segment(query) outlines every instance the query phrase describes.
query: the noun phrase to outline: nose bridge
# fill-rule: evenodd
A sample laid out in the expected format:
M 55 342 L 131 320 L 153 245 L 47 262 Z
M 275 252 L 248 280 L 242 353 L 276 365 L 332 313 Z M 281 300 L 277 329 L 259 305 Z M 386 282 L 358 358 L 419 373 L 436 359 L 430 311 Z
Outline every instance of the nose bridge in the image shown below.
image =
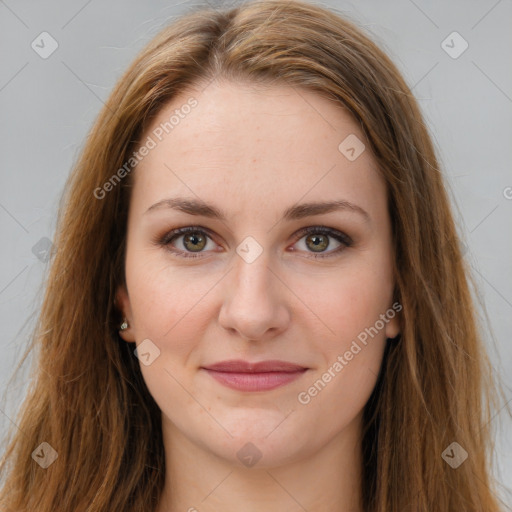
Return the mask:
M 272 292 L 272 280 L 276 278 L 271 270 L 270 252 L 261 245 L 252 237 L 248 237 L 240 243 L 236 250 L 235 261 L 235 267 L 232 278 L 232 289 L 236 295 L 240 295 L 246 300 L 250 301 L 255 300 L 268 300 Z
M 277 280 L 271 268 L 270 253 L 260 245 L 259 250 L 252 240 L 246 240 L 237 247 L 237 253 L 234 257 L 234 268 L 230 278 L 226 284 L 221 313 L 219 318 L 221 325 L 225 328 L 238 331 L 240 335 L 248 339 L 260 339 L 269 329 L 280 330 L 286 317 L 284 305 L 280 303 L 280 295 L 276 281 Z

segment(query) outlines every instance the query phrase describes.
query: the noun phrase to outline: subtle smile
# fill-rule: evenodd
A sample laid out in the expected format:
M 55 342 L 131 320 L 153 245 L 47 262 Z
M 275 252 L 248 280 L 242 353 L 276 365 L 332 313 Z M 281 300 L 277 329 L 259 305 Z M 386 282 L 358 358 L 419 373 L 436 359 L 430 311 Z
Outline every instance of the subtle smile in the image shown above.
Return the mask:
M 201 368 L 215 379 L 222 384 L 233 389 L 244 391 L 264 391 L 273 389 L 286 384 L 298 378 L 306 372 L 308 368 L 292 363 L 281 361 L 264 361 L 255 363 L 251 363 L 240 360 L 232 360 L 218 363 Z

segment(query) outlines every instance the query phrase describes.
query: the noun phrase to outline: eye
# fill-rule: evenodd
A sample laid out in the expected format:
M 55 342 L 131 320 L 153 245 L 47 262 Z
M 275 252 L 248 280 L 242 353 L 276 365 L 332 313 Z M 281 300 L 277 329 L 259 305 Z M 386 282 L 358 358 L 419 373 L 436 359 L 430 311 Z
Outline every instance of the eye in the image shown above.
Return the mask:
M 305 247 L 312 250 L 313 254 L 305 257 L 316 259 L 331 257 L 337 255 L 345 249 L 351 246 L 353 242 L 351 238 L 344 233 L 334 229 L 322 226 L 315 226 L 306 228 L 300 231 L 298 235 L 302 235 L 299 240 L 305 239 L 304 242 Z M 325 251 L 331 244 L 328 238 L 334 238 L 340 246 L 326 253 Z
M 295 236 L 300 242 L 304 237 L 305 251 L 311 254 L 305 257 L 316 259 L 330 257 L 336 255 L 353 244 L 352 239 L 347 235 L 337 230 L 323 226 L 307 227 L 298 232 Z M 170 231 L 161 238 L 157 240 L 157 244 L 165 247 L 178 257 L 191 258 L 204 257 L 200 254 L 207 248 L 209 239 L 215 245 L 207 229 L 196 226 L 189 226 Z M 332 245 L 328 238 L 335 239 L 339 246 L 333 250 L 326 252 L 324 251 Z M 295 252 L 296 248 L 291 250 Z
M 203 228 L 190 226 L 173 230 L 165 235 L 158 243 L 165 247 L 178 256 L 188 258 L 195 258 L 202 257 L 201 254 L 193 254 L 202 252 L 207 245 L 207 240 L 211 238 Z M 177 244 L 184 248 L 178 250 L 174 249 L 173 243 L 182 237 L 182 241 Z

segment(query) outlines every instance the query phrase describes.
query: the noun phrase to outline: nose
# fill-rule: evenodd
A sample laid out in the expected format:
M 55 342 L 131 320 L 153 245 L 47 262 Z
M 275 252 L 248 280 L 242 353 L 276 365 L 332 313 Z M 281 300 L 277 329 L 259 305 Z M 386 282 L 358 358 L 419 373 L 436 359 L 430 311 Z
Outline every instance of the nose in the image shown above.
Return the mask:
M 222 307 L 219 316 L 219 322 L 222 327 L 241 338 L 251 341 L 263 340 L 277 335 L 285 330 L 290 320 L 290 315 L 285 298 L 291 294 L 274 270 L 270 268 L 267 255 L 265 251 L 255 260 L 249 263 L 235 254 L 234 268 L 228 275 L 224 282 Z

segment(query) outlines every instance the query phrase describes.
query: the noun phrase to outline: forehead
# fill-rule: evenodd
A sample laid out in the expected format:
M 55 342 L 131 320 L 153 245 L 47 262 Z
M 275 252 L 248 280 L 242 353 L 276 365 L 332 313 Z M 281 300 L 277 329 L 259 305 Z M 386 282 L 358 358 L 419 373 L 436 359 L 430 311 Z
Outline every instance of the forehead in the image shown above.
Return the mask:
M 385 187 L 359 124 L 339 103 L 307 90 L 284 85 L 265 87 L 214 81 L 203 90 L 196 88 L 183 91 L 162 108 L 144 134 L 142 142 L 153 140 L 154 146 L 141 161 L 134 172 L 135 184 L 131 207 L 140 213 L 159 200 L 174 195 L 196 197 L 209 202 L 225 205 L 223 209 L 238 214 L 269 208 L 280 209 L 301 199 L 316 200 L 344 199 L 360 203 L 367 211 L 385 206 Z

